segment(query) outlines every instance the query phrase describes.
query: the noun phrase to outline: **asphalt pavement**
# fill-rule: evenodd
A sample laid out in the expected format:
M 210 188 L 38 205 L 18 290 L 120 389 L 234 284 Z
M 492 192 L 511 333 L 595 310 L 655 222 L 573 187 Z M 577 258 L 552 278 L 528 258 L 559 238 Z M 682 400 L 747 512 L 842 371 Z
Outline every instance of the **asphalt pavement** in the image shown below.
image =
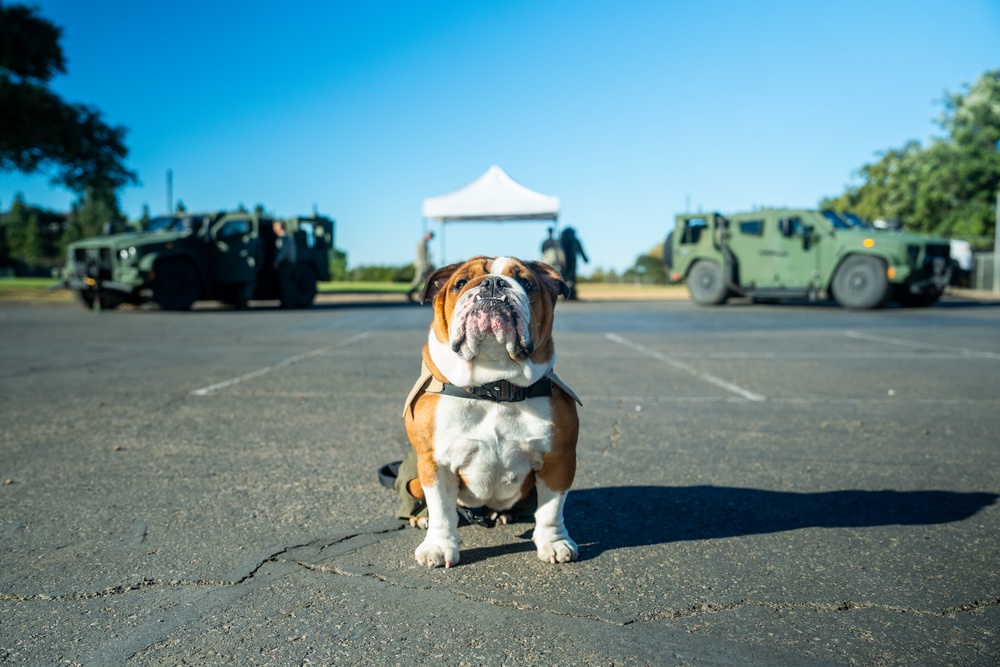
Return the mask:
M 396 498 L 376 482 L 377 467 L 406 454 L 401 405 L 419 369 L 431 309 L 390 300 L 329 305 L 293 313 L 267 307 L 238 312 L 208 305 L 188 314 L 138 309 L 93 313 L 70 304 L 0 304 L 0 665 L 997 665 L 1000 642 L 1000 302 L 949 297 L 931 308 L 849 312 L 828 304 L 756 305 L 741 302 L 707 310 L 683 301 L 561 303 L 556 309 L 557 372 L 582 398 L 578 475 L 565 509 L 568 529 L 580 546 L 580 561 L 556 566 L 535 558 L 529 522 L 488 528 L 464 526 L 461 564 L 448 570 L 424 570 L 412 558 L 422 534 L 395 521 Z

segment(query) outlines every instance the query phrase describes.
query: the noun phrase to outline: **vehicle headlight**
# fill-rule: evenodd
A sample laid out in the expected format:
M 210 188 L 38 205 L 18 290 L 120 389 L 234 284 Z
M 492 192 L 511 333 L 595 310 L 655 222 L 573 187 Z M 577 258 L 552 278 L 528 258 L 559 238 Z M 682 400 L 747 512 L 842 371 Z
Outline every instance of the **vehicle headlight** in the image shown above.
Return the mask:
M 119 253 L 119 257 L 124 261 L 128 261 L 136 256 L 136 247 L 130 247 L 129 248 L 120 250 Z

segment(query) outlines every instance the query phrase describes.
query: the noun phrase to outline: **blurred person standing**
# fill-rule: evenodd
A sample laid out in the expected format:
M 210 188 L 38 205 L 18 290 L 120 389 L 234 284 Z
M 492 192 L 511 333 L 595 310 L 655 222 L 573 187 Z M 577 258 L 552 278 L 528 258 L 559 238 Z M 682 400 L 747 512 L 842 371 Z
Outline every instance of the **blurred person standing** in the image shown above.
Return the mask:
M 407 295 L 407 299 L 411 302 L 416 301 L 415 296 L 420 290 L 432 272 L 434 268 L 430 261 L 429 243 L 434 237 L 433 232 L 427 231 L 418 243 L 416 249 L 416 256 L 414 264 L 414 277 Z
M 549 227 L 547 231 L 549 236 L 543 241 L 541 248 L 542 257 L 541 261 L 559 269 L 560 273 L 565 273 L 565 261 L 562 249 L 558 240 L 554 236 L 554 227 Z
M 577 256 L 579 255 L 585 263 L 589 263 L 589 259 L 584 250 L 572 227 L 567 227 L 562 233 L 560 239 L 561 248 L 564 256 L 563 261 L 562 274 L 569 291 L 569 299 L 576 299 Z
M 295 302 L 294 269 L 297 259 L 296 248 L 294 238 L 287 233 L 285 223 L 279 221 L 273 223 L 272 227 L 276 237 L 275 244 L 275 254 L 273 266 L 277 274 L 282 308 L 291 308 Z

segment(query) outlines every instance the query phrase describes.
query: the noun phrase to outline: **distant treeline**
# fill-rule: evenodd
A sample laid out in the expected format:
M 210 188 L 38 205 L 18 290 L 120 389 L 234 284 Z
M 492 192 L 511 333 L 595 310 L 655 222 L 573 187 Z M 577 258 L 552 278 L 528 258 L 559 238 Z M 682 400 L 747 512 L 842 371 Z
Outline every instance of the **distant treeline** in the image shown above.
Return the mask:
M 926 146 L 916 141 L 908 141 L 903 147 L 880 152 L 878 162 L 863 165 L 856 173 L 861 183 L 847 188 L 839 197 L 826 199 L 820 203 L 820 207 L 851 211 L 870 221 L 881 220 L 898 222 L 902 229 L 951 238 L 964 238 L 981 250 L 990 247 L 996 220 L 996 199 L 1000 191 L 1000 69 L 985 73 L 962 94 L 948 94 L 943 102 L 944 110 L 938 122 L 945 134 L 930 141 Z

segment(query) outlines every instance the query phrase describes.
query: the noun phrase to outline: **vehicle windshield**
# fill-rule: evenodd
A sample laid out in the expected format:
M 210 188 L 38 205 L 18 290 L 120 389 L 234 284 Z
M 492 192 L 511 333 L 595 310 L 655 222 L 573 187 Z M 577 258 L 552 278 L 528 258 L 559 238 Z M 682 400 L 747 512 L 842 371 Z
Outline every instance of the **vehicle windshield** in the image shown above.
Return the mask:
M 839 211 L 825 210 L 821 213 L 836 229 L 867 229 L 871 227 L 855 214 L 845 211 Z
M 199 229 L 201 225 L 201 219 L 193 216 L 175 217 L 170 216 L 166 217 L 160 217 L 152 219 L 144 230 L 148 232 L 160 232 L 165 231 L 186 232 L 190 233 Z

